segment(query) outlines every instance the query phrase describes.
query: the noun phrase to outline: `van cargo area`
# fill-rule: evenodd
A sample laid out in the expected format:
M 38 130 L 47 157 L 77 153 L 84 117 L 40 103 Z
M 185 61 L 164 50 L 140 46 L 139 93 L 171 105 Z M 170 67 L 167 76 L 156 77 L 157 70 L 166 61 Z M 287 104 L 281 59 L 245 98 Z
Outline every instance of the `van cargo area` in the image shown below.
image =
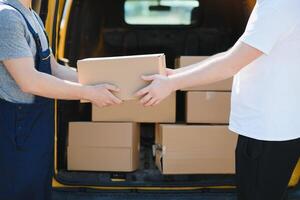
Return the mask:
M 248 16 L 244 2 L 239 0 L 201 0 L 198 8 L 194 10 L 191 16 L 193 24 L 187 25 L 134 25 L 126 23 L 124 19 L 125 12 L 124 1 L 118 0 L 88 0 L 74 0 L 71 9 L 65 38 L 64 45 L 62 56 L 71 67 L 76 67 L 77 61 L 84 58 L 162 53 L 166 54 L 166 63 L 168 68 L 175 68 L 175 59 L 181 56 L 208 56 L 229 49 L 240 36 L 244 29 Z M 67 162 L 68 132 L 69 122 L 87 122 L 92 120 L 92 106 L 88 103 L 83 104 L 78 101 L 58 101 L 57 107 L 56 164 L 56 170 L 55 177 L 57 181 L 65 185 L 96 186 L 143 187 L 177 187 L 228 186 L 232 188 L 235 184 L 233 174 L 191 174 L 163 175 L 156 165 L 152 147 L 155 143 L 155 123 L 142 123 L 140 135 L 139 169 L 132 172 L 117 172 L 73 171 L 68 170 Z M 182 90 L 177 93 L 176 112 L 176 123 L 185 123 L 185 94 Z
M 193 174 L 167 175 L 163 175 L 157 167 L 153 156 L 152 147 L 155 143 L 155 129 L 154 124 L 141 124 L 141 138 L 139 160 L 139 166 L 138 170 L 131 172 L 109 172 L 75 171 L 67 171 L 67 148 L 65 144 L 67 137 L 60 138 L 58 134 L 58 140 L 60 145 L 58 149 L 63 149 L 63 157 L 58 158 L 58 172 L 55 177 L 61 182 L 70 185 L 107 186 L 122 186 L 126 187 L 131 186 L 154 186 L 158 187 L 177 186 L 187 187 L 188 186 L 234 186 L 234 179 L 233 175 L 227 174 L 223 175 L 213 174 Z M 62 134 L 67 135 L 68 131 L 66 125 L 64 133 Z M 62 139 L 66 140 L 63 143 Z

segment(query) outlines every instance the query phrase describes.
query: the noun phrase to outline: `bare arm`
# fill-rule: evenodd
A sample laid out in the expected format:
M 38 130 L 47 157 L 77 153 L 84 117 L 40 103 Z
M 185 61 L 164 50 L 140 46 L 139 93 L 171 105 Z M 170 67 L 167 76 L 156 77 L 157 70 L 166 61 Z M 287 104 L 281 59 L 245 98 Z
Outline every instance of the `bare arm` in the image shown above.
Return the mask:
M 190 87 L 197 85 L 203 85 L 208 84 L 226 79 L 231 77 L 243 68 L 259 57 L 264 54 L 262 52 L 242 42 L 237 42 L 232 48 L 223 54 L 221 54 L 213 59 L 211 59 L 206 62 L 201 62 L 197 64 L 191 66 L 186 70 L 174 74 L 167 77 L 159 75 L 155 75 L 143 77 L 143 79 L 149 81 L 153 82 L 148 86 L 138 92 L 137 95 L 141 97 L 141 103 L 147 106 L 155 105 L 165 98 L 174 91 L 180 89 Z
M 11 75 L 19 86 L 23 92 L 45 97 L 58 99 L 75 100 L 84 99 L 90 101 L 100 107 L 114 104 L 121 103 L 121 101 L 111 94 L 110 91 L 118 91 L 117 87 L 106 84 L 94 86 L 85 86 L 78 83 L 60 79 L 48 74 L 42 73 L 38 71 L 34 68 L 34 63 L 33 58 L 30 57 L 26 58 L 22 58 L 9 60 L 5 60 L 4 63 L 5 66 Z
M 181 73 L 185 71 L 190 70 L 194 68 L 197 68 L 201 63 L 201 65 L 209 62 L 212 60 L 213 60 L 226 54 L 226 52 L 221 52 L 223 53 L 214 54 L 216 55 L 211 56 L 208 58 L 198 63 L 193 64 L 185 67 L 183 67 L 173 70 L 172 71 L 170 75 L 175 75 L 173 74 Z
M 188 69 L 179 74 L 180 73 L 172 75 L 170 78 L 172 82 L 174 89 L 180 89 L 196 85 L 203 85 L 208 84 L 226 79 L 231 77 L 238 73 L 242 68 L 246 66 L 259 57 L 264 53 L 242 42 L 237 42 L 231 49 L 226 52 L 219 54 L 213 58 L 198 64 L 196 64 Z
M 76 69 L 62 65 L 58 64 L 53 55 L 51 55 L 51 67 L 53 76 L 54 76 L 63 80 L 66 80 L 74 82 L 78 82 L 78 76 L 76 70 Z

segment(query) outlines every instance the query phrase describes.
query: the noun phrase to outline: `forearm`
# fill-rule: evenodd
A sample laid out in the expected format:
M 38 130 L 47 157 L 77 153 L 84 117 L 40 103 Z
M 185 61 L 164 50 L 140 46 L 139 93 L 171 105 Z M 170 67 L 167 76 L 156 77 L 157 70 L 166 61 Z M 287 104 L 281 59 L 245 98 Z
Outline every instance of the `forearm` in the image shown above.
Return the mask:
M 78 82 L 78 75 L 75 68 L 70 67 L 58 64 L 53 55 L 51 57 L 51 63 L 52 75 L 60 79 L 65 80 L 66 80 L 74 82 Z
M 8 71 L 14 79 L 20 88 L 23 92 L 45 97 L 52 98 L 60 99 L 73 100 L 85 99 L 90 95 L 91 86 L 84 86 L 78 83 L 60 79 L 48 74 L 37 71 L 34 67 L 34 61 L 32 57 L 24 57 L 26 58 L 13 59 L 4 61 L 4 64 Z
M 161 75 L 156 74 L 156 75 L 145 76 L 141 77 L 146 81 L 151 81 L 151 84 L 137 92 L 135 96 L 141 97 L 140 102 L 145 106 L 152 106 L 156 105 L 168 96 L 174 91 L 184 88 L 191 87 L 197 85 L 203 85 L 208 84 L 226 79 L 234 75 L 243 68 L 263 55 L 264 53 L 242 42 L 238 41 L 232 48 L 223 54 L 216 56 L 208 61 L 199 63 L 183 71 L 176 73 L 171 74 L 167 76 Z
M 169 76 L 174 90 L 185 88 L 197 85 L 203 85 L 212 83 L 223 80 L 229 78 L 233 76 L 244 67 L 246 66 L 258 58 L 264 53 L 242 42 L 237 42 L 231 49 L 224 53 L 216 56 L 216 57 L 204 62 L 197 64 L 189 69 L 173 75 Z
M 204 85 L 212 83 L 219 81 L 224 80 L 233 76 L 237 71 L 235 70 L 234 63 L 229 60 L 225 53 L 217 56 L 216 57 L 207 61 L 199 63 L 186 67 L 187 69 L 181 71 L 173 75 L 169 76 L 173 84 L 175 90 L 189 87 L 197 85 Z
M 56 77 L 63 80 L 66 80 L 74 82 L 78 82 L 78 75 L 76 71 L 76 69 L 69 67 L 57 64 L 57 65 L 53 71 L 52 74 Z
M 223 53 L 219 53 L 209 57 L 206 59 L 202 61 L 188 66 L 182 67 L 179 68 L 173 71 L 174 74 L 180 73 L 185 71 L 190 70 L 199 66 L 199 64 L 204 64 L 210 62 L 210 61 L 222 56 L 223 55 L 227 54 L 225 53 L 227 52 L 221 52 Z
M 53 76 L 44 73 L 38 72 L 31 76 L 30 81 L 31 83 L 22 88 L 25 92 L 40 96 L 56 99 L 75 100 L 85 99 L 86 93 L 89 86 L 84 86 L 78 83 L 62 80 Z

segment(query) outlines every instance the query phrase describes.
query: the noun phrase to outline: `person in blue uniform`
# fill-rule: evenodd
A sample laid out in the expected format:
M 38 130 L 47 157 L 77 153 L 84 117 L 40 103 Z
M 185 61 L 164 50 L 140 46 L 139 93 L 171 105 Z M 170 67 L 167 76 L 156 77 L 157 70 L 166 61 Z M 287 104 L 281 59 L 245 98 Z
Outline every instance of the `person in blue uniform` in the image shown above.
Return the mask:
M 111 93 L 120 91 L 117 87 L 109 84 L 104 84 L 92 86 L 86 86 L 82 85 L 77 82 L 77 74 L 75 70 L 58 64 L 53 57 L 42 22 L 38 15 L 31 8 L 31 0 L 0 0 L 0 180 L 0 200 L 51 200 L 51 183 L 53 168 L 54 122 L 54 99 L 77 100 L 87 100 L 100 107 L 114 105 L 122 102 Z

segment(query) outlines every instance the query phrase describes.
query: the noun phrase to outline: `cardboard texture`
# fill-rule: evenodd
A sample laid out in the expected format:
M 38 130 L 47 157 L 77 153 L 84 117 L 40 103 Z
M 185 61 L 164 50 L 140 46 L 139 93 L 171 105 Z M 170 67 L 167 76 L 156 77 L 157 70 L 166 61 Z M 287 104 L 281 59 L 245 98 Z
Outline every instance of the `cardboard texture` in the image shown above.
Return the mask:
M 202 61 L 210 57 L 208 56 L 180 56 L 180 57 L 176 59 L 176 67 L 178 68 L 188 66 Z
M 139 164 L 140 126 L 135 123 L 107 123 L 85 122 L 70 122 L 69 125 L 68 154 L 67 158 L 68 166 L 68 170 L 87 171 L 109 171 L 128 172 L 136 170 Z
M 86 85 L 92 85 L 104 83 L 109 83 L 115 85 L 121 89 L 120 92 L 114 94 L 122 100 L 128 100 L 137 99 L 134 95 L 138 90 L 146 86 L 149 83 L 141 79 L 141 75 L 165 74 L 165 58 L 164 54 L 152 54 L 150 55 L 129 56 L 115 57 L 92 58 L 80 60 L 77 62 L 78 68 L 78 72 L 79 82 Z
M 182 89 L 182 91 L 231 91 L 232 87 L 233 78 L 231 78 L 226 80 L 217 82 L 212 84 L 197 86 Z M 178 68 L 183 67 L 197 63 L 209 58 L 208 56 L 182 56 L 178 58 L 177 64 Z
M 92 107 L 92 121 L 130 121 L 144 123 L 154 123 L 158 122 L 165 123 L 174 123 L 176 120 L 176 94 L 174 93 L 167 98 L 159 104 L 155 106 L 151 107 L 145 107 L 140 104 L 138 100 L 125 101 L 121 105 L 117 105 L 109 107 L 100 108 L 94 105 Z
M 186 95 L 186 123 L 201 123 L 224 124 L 228 124 L 229 122 L 231 98 L 231 92 L 207 92 L 189 91 Z
M 237 139 L 237 135 L 230 132 L 227 126 L 223 125 L 214 126 L 192 125 L 179 125 L 161 124 L 159 128 L 158 134 L 157 144 L 160 148 L 156 152 L 156 164 L 163 174 L 235 174 L 235 150 Z

